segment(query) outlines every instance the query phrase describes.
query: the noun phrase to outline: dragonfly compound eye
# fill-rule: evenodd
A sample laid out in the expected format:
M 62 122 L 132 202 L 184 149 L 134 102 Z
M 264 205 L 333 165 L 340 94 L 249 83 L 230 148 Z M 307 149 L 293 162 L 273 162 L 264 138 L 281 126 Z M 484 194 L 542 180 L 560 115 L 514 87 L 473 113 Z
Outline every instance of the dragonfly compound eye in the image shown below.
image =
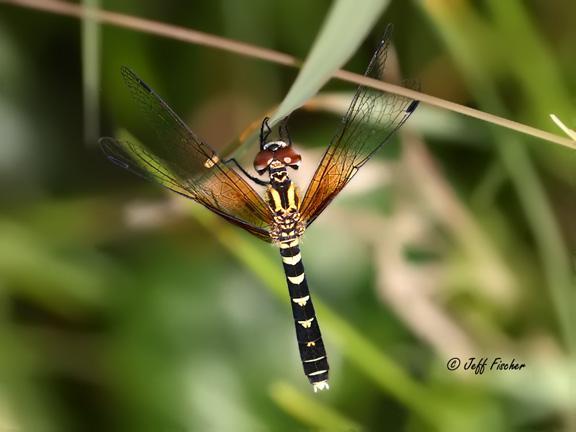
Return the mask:
M 255 158 L 254 163 L 254 167 L 258 174 L 262 175 L 268 168 L 274 158 L 274 152 L 267 150 L 263 150 L 258 153 Z
M 291 146 L 289 146 L 278 150 L 275 154 L 275 158 L 279 160 L 284 164 L 291 167 L 291 168 L 296 169 L 299 167 L 301 160 L 301 155 L 296 152 Z

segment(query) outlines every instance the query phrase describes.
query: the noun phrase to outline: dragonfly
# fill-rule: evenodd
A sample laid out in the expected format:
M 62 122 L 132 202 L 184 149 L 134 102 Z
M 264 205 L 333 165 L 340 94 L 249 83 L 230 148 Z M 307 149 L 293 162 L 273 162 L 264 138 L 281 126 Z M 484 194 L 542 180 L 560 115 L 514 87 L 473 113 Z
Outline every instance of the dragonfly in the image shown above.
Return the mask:
M 145 145 L 135 142 L 118 140 L 112 137 L 104 137 L 99 140 L 100 147 L 109 160 L 119 166 L 165 187 L 202 205 L 226 220 L 262 240 L 274 244 L 279 250 L 287 283 L 299 352 L 304 371 L 315 392 L 329 388 L 329 363 L 305 274 L 300 247 L 300 240 L 305 231 L 343 189 L 363 166 L 406 121 L 418 106 L 418 101 L 397 95 L 384 93 L 362 85 L 358 87 L 337 131 L 326 150 L 303 196 L 290 177 L 290 171 L 298 169 L 303 159 L 293 146 L 286 119 L 280 122 L 275 137 L 267 117 L 262 122 L 259 139 L 259 150 L 254 159 L 254 168 L 258 176 L 251 175 L 234 159 L 224 160 L 206 143 L 194 133 L 156 92 L 127 67 L 121 67 L 121 73 L 125 83 L 155 129 L 156 137 Z M 391 28 L 389 25 L 367 68 L 365 76 L 380 79 L 383 71 L 391 38 Z

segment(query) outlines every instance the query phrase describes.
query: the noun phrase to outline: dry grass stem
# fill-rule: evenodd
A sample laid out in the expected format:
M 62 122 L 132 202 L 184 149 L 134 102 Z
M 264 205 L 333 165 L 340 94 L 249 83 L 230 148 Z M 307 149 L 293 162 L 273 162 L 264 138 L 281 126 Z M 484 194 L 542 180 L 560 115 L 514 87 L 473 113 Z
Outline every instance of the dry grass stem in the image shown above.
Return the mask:
M 83 19 L 89 19 L 102 23 L 130 29 L 156 35 L 233 52 L 238 54 L 292 67 L 299 67 L 302 62 L 294 57 L 283 53 L 181 27 L 99 9 L 90 10 L 75 4 L 52 0 L 0 0 L 0 3 L 4 3 Z M 574 149 L 576 149 L 576 143 L 572 140 L 517 122 L 504 118 L 396 85 L 368 78 L 358 74 L 343 70 L 338 70 L 332 76 L 341 80 L 364 85 L 383 91 L 400 95 L 418 100 L 427 104 L 455 112 L 507 128 L 521 133 Z
M 556 115 L 552 114 L 550 114 L 551 119 L 552 119 L 557 126 L 570 138 L 574 141 L 576 146 L 576 131 L 567 127 Z

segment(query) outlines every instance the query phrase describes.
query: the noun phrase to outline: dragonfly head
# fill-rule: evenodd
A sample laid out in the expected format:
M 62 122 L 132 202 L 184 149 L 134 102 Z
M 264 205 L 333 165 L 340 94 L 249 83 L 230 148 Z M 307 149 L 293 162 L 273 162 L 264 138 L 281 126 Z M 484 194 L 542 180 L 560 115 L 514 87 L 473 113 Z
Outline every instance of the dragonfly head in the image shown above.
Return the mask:
M 268 124 L 269 118 L 266 117 L 263 122 L 260 133 L 260 151 L 256 156 L 254 162 L 254 167 L 258 174 L 263 175 L 269 168 L 276 169 L 286 167 L 290 167 L 297 170 L 301 161 L 301 156 L 293 149 L 291 141 L 287 131 L 286 120 L 282 122 L 279 128 L 281 140 L 267 140 L 272 130 Z
M 258 174 L 263 175 L 269 168 L 276 169 L 284 167 L 290 167 L 297 170 L 301 161 L 301 155 L 296 152 L 291 145 L 287 145 L 283 142 L 284 146 L 275 146 L 270 149 L 261 150 L 256 156 L 254 162 L 254 167 Z

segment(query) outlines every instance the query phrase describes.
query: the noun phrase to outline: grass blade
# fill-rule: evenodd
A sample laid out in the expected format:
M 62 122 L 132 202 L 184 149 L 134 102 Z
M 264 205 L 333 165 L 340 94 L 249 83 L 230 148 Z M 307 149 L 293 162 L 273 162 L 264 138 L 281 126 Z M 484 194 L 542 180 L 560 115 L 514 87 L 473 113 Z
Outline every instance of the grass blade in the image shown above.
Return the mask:
M 211 47 L 246 56 L 293 67 L 299 67 L 301 63 L 294 57 L 283 53 L 185 28 L 179 27 L 156 21 L 149 20 L 99 9 L 93 12 L 93 19 L 101 23 L 124 28 L 168 38 Z M 356 84 L 363 85 L 387 92 L 418 100 L 424 103 L 437 107 L 455 112 L 490 123 L 572 149 L 576 148 L 573 140 L 492 114 L 399 86 L 368 78 L 361 75 L 343 70 L 337 70 L 333 76 L 338 79 Z M 54 0 L 0 0 L 0 3 L 11 4 L 23 7 L 40 10 L 60 15 L 82 18 L 87 14 L 86 10 L 78 5 Z
M 271 119 L 272 123 L 285 117 L 300 106 L 317 92 L 350 57 L 356 50 L 366 36 L 385 7 L 389 4 L 389 0 L 365 0 L 361 2 L 352 2 L 348 0 L 339 0 L 333 6 L 310 52 L 290 90 Z
M 554 307 L 565 345 L 572 354 L 576 351 L 576 335 L 574 331 L 573 304 L 573 296 L 574 284 L 569 255 L 542 185 L 529 154 L 520 139 L 502 130 L 492 129 L 497 142 L 495 149 L 515 188 L 516 193 L 523 207 L 538 249 L 537 253 L 542 265 L 547 288 Z M 483 33 L 479 31 L 481 19 L 468 4 L 462 3 L 459 8 L 451 8 L 441 2 L 423 3 L 424 9 L 432 19 L 468 82 L 470 89 L 483 108 L 499 112 L 506 112 L 505 106 L 498 93 L 495 85 L 487 73 L 481 59 L 474 54 L 480 49 L 475 42 L 485 40 Z
M 84 137 L 86 145 L 95 144 L 99 136 L 99 97 L 100 75 L 100 22 L 91 18 L 91 12 L 100 8 L 100 0 L 82 0 L 87 13 L 82 20 L 82 58 L 84 127 Z
M 298 419 L 310 427 L 317 428 L 313 430 L 328 431 L 357 432 L 362 430 L 359 426 L 336 411 L 332 408 L 320 402 L 320 398 L 315 398 L 311 393 L 305 394 L 296 390 L 295 388 L 288 384 L 283 382 L 278 382 L 273 385 L 271 389 L 272 398 L 283 410 L 287 412 L 293 417 Z

